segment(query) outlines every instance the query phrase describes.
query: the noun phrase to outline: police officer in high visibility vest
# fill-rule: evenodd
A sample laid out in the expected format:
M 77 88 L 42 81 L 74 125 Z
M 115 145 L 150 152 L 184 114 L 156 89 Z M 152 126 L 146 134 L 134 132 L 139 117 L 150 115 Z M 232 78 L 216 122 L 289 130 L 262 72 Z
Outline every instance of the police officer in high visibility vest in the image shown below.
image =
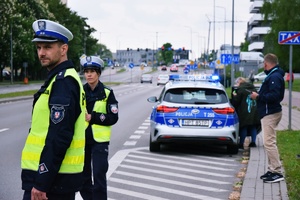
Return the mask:
M 22 188 L 24 190 L 23 200 L 75 200 L 75 192 L 79 190 L 83 182 L 84 153 L 85 143 L 85 110 L 86 110 L 84 89 L 72 62 L 68 60 L 67 56 L 68 48 L 68 43 L 73 37 L 72 33 L 65 27 L 55 22 L 42 19 L 34 22 L 33 27 L 35 34 L 33 41 L 36 45 L 38 57 L 42 66 L 48 69 L 48 74 L 45 82 L 34 96 L 31 125 L 22 153 L 21 164 L 22 171 L 21 175 L 22 183 Z
M 86 133 L 85 162 L 84 169 L 85 181 L 82 189 L 80 193 L 84 200 L 107 200 L 107 184 L 106 175 L 108 168 L 108 159 L 109 145 L 111 133 L 111 128 L 118 120 L 118 102 L 115 97 L 113 90 L 106 86 L 99 80 L 101 73 L 101 69 L 103 66 L 103 60 L 95 56 L 82 56 L 80 62 L 84 70 L 84 75 L 87 82 L 84 86 L 86 97 L 87 106 L 86 119 L 87 126 Z

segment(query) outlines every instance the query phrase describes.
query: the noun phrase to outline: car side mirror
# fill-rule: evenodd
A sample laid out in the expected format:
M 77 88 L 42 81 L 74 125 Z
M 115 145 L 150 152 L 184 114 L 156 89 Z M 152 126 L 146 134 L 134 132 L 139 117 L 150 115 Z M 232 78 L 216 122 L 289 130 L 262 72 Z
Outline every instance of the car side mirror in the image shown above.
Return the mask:
M 147 100 L 148 102 L 153 103 L 157 102 L 158 100 L 156 96 L 151 96 L 153 97 L 149 97 Z

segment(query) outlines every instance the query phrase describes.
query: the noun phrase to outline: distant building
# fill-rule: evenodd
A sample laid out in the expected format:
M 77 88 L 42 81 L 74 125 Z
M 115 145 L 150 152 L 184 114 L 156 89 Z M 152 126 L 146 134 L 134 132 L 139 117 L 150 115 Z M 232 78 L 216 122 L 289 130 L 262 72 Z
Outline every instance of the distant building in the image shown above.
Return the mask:
M 61 2 L 62 3 L 66 5 L 67 5 L 68 0 L 60 0 Z
M 157 50 L 147 49 L 142 49 L 136 50 L 128 49 L 126 50 L 117 50 L 115 57 L 116 61 L 122 66 L 127 65 L 130 63 L 132 63 L 136 65 L 140 65 L 142 63 L 146 63 L 146 64 L 151 66 L 152 64 L 156 62 L 156 56 Z
M 254 51 L 263 52 L 264 44 L 264 37 L 271 29 L 270 25 L 271 21 L 271 19 L 267 25 L 265 22 L 263 24 L 263 16 L 261 13 L 261 9 L 263 5 L 264 1 L 262 0 L 251 0 L 249 1 L 254 3 L 250 6 L 250 13 L 253 14 L 248 23 L 248 28 L 247 39 L 250 43 L 248 47 L 248 51 Z

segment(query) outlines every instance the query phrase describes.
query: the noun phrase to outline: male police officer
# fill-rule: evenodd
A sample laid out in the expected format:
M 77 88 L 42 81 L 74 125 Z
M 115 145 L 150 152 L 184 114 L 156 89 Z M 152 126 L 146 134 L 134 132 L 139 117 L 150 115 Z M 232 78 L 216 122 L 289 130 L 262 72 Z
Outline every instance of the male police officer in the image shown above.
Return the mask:
M 80 192 L 84 200 L 107 200 L 107 184 L 106 175 L 108 168 L 108 156 L 111 131 L 111 126 L 115 124 L 118 120 L 118 102 L 115 97 L 113 90 L 104 85 L 99 79 L 101 74 L 101 69 L 103 66 L 103 62 L 99 57 L 93 56 L 88 56 L 86 57 L 82 57 L 80 62 L 84 70 L 84 75 L 87 82 L 84 86 L 84 88 L 86 95 L 87 108 L 86 119 L 88 125 L 86 131 L 86 137 L 85 160 L 84 171 L 85 179 L 83 188 Z
M 36 45 L 38 56 L 42 66 L 48 69 L 48 75 L 45 82 L 34 96 L 31 127 L 22 153 L 21 165 L 22 169 L 22 189 L 25 190 L 23 200 L 74 200 L 76 191 L 82 186 L 83 176 L 85 137 L 85 103 L 83 86 L 72 62 L 67 59 L 68 43 L 73 37 L 72 33 L 62 25 L 52 21 L 42 19 L 34 22 L 33 27 L 35 34 L 33 41 Z

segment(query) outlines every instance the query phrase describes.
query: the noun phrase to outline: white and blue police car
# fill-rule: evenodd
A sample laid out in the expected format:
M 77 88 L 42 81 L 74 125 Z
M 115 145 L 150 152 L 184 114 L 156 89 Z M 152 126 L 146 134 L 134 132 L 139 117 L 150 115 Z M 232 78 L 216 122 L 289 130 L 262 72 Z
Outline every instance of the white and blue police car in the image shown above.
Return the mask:
M 159 97 L 154 96 L 147 98 L 148 102 L 156 103 L 152 110 L 150 118 L 151 122 L 150 129 L 150 137 L 149 148 L 151 152 L 158 152 L 161 148 L 161 144 L 176 143 L 187 143 L 207 144 L 226 145 L 228 154 L 238 154 L 239 132 L 239 122 L 237 114 L 230 102 L 224 87 L 219 81 L 218 76 L 210 75 L 183 75 L 175 74 L 170 76 L 170 81 L 164 87 Z

